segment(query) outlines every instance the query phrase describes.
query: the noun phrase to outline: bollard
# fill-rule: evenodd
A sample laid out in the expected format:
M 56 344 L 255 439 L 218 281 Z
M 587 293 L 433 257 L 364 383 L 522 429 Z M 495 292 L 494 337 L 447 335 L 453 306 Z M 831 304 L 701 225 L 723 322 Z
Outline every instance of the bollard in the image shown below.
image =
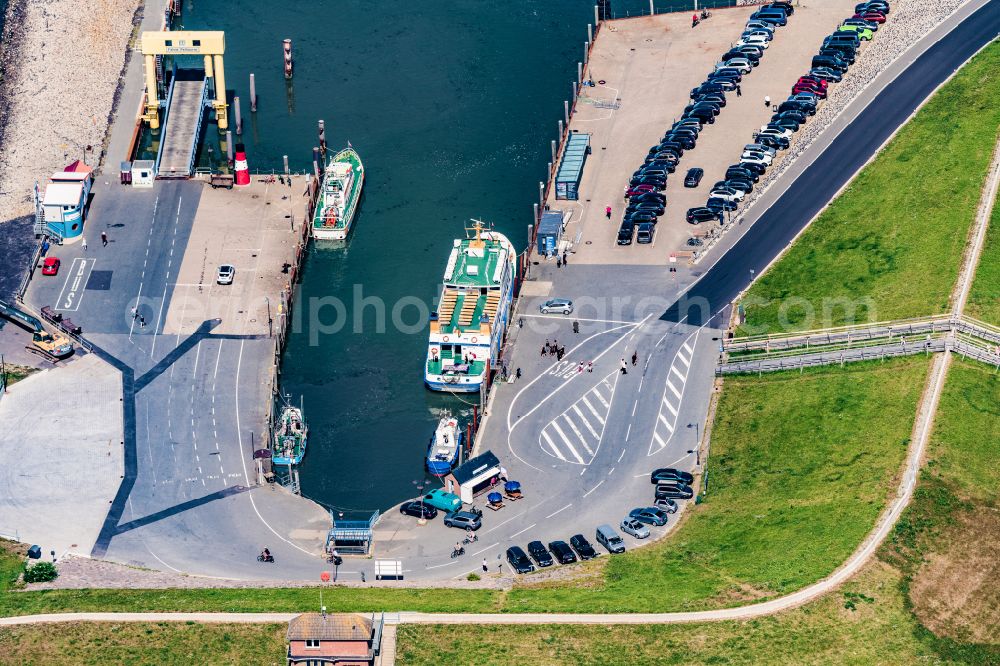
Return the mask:
M 545 183 L 540 181 L 539 184 L 539 198 L 540 202 L 544 207 L 545 197 Z
M 231 166 L 234 161 L 233 143 L 232 136 L 232 131 L 227 129 L 226 133 L 227 155 L 227 163 Z
M 291 79 L 293 75 L 292 39 L 283 39 L 283 46 L 284 68 L 284 75 L 286 79 Z
M 321 158 L 320 154 L 319 149 L 318 147 L 313 147 L 313 161 L 317 163 L 321 163 Z
M 532 243 L 534 230 L 534 225 L 529 223 L 528 228 L 528 233 L 529 245 Z
M 250 80 L 250 108 L 252 113 L 257 111 L 257 99 L 255 87 L 255 75 L 251 72 L 249 76 Z
M 533 219 L 537 222 L 539 219 L 539 204 L 534 202 L 533 207 Z M 531 226 L 533 225 L 529 225 L 529 229 Z
M 552 161 L 555 162 L 557 157 L 557 142 L 554 140 L 552 140 L 551 143 Z
M 313 160 L 313 164 L 314 174 L 316 180 L 318 183 L 320 179 L 320 175 L 319 164 L 317 160 Z
M 325 121 L 321 119 L 318 122 L 318 134 L 320 147 L 320 151 L 325 159 L 327 149 L 325 134 Z
M 553 169 L 552 171 L 553 163 L 554 162 L 548 162 L 547 166 L 549 177 L 550 178 L 552 177 Z
M 649 0 L 650 12 L 650 16 L 654 15 L 654 0 Z
M 235 96 L 233 104 L 235 117 L 236 127 L 236 131 L 237 135 L 242 135 L 242 126 L 241 109 L 240 100 L 239 96 Z
M 564 125 L 563 120 L 560 119 L 558 122 L 559 141 L 561 143 L 563 139 L 564 129 Z
M 577 79 L 576 86 L 579 87 L 583 80 L 583 63 L 578 62 L 578 74 Z
M 569 101 L 564 101 L 564 118 L 566 126 L 568 127 L 570 122 L 569 105 Z
M 587 28 L 588 32 L 588 42 L 593 42 L 593 26 L 592 24 L 588 24 Z
M 289 166 L 288 157 L 287 155 L 283 155 L 283 165 L 284 173 L 285 175 L 289 175 Z
M 595 25 L 599 25 L 600 23 L 600 15 L 599 6 L 595 4 L 594 9 L 594 19 Z
M 589 52 L 590 42 L 586 41 L 584 45 L 584 53 L 583 62 L 587 64 L 589 57 Z
M 575 82 L 574 82 L 572 86 L 572 100 L 574 104 L 576 103 L 578 86 Z M 568 120 L 567 123 L 568 125 Z

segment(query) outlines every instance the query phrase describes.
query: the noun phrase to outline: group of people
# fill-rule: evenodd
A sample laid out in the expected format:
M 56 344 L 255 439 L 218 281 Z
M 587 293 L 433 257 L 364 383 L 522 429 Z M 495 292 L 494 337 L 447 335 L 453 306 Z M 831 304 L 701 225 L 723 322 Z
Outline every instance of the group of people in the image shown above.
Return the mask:
M 559 346 L 555 339 L 551 344 L 547 339 L 541 350 L 541 356 L 555 355 L 558 361 L 562 360 L 565 353 L 565 346 Z
M 557 267 L 560 268 L 568 265 L 567 253 L 564 251 L 560 256 L 557 252 L 556 257 Z

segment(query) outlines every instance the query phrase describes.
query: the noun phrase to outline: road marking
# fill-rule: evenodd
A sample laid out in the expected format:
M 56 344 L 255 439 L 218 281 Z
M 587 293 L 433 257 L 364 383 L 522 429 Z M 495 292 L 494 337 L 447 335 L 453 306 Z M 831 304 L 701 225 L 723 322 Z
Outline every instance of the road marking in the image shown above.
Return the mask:
M 682 342 L 681 349 L 686 349 L 691 357 L 686 359 L 679 349 L 675 354 L 666 380 L 660 407 L 654 427 L 647 456 L 652 456 L 666 447 L 676 430 L 679 411 L 683 398 L 683 392 L 690 373 L 694 347 L 690 341 L 696 346 L 698 337 L 703 326 L 693 332 Z M 672 380 L 675 375 L 679 381 L 680 389 L 676 386 Z M 666 435 L 661 435 L 659 431 L 661 424 L 666 430 Z M 685 364 L 682 372 L 678 365 L 678 360 Z M 669 416 L 663 412 L 669 412 Z
M 622 450 L 616 462 L 616 463 L 620 463 L 625 454 L 626 450 L 627 449 L 622 449 Z
M 682 396 L 682 393 L 678 390 L 668 378 L 666 381 L 666 385 L 679 400 Z
M 544 430 L 541 433 L 541 435 L 548 443 L 554 455 L 561 459 L 565 461 L 566 459 L 561 453 L 554 443 Z
M 601 403 L 606 409 L 610 406 L 608 402 L 598 390 L 596 386 L 595 388 L 590 391 Z
M 567 509 L 571 507 L 573 503 L 570 503 L 545 517 L 546 519 L 550 518 Z
M 629 439 L 630 433 L 631 431 L 632 423 L 629 423 L 625 439 L 626 443 Z
M 508 538 L 512 539 L 535 527 L 538 523 L 535 523 L 514 534 L 513 534 Z
M 671 365 L 670 371 L 674 374 L 676 374 L 678 378 L 683 384 L 686 380 L 686 376 L 682 375 L 675 365 Z
M 575 402 L 572 407 L 573 411 L 577 414 L 580 420 L 589 431 L 595 438 L 599 438 L 598 434 L 585 417 L 583 413 L 579 408 Z
M 600 423 L 602 425 L 604 425 L 605 421 L 587 399 L 585 394 L 581 399 L 581 401 L 589 410 L 593 415 Z
M 496 543 L 469 554 L 470 556 L 474 556 L 478 555 L 499 545 L 500 545 L 500 542 L 496 542 Z
M 587 444 L 585 439 L 580 431 L 566 413 L 563 413 L 562 417 L 577 436 L 581 443 L 583 447 L 592 458 L 593 452 Z
M 676 357 L 683 362 L 685 366 L 689 366 L 690 364 L 690 360 L 689 358 L 684 356 L 679 350 L 676 355 Z
M 588 491 L 583 495 L 584 498 L 588 496 L 598 488 L 604 483 L 604 482 L 603 478 L 600 482 Z
M 550 424 L 556 432 L 561 438 L 573 457 L 574 457 L 578 460 L 580 464 L 584 464 L 584 460 L 573 446 L 569 439 L 556 422 L 552 421 Z
M 692 354 L 693 353 L 693 349 L 686 340 L 683 344 L 682 342 L 682 347 L 688 354 Z
M 508 519 L 484 532 L 486 534 L 494 531 L 498 529 L 504 525 L 514 520 L 523 516 L 523 514 L 519 514 Z
M 662 403 L 672 414 L 675 418 L 678 414 L 678 409 L 674 408 L 671 402 L 664 396 Z
M 154 336 L 150 353 L 150 358 L 154 358 L 155 346 L 162 318 L 163 309 L 166 298 L 167 285 L 165 286 L 160 306 L 156 325 L 154 329 Z
M 86 281 L 84 277 L 89 275 L 96 263 L 96 259 L 78 258 L 74 259 L 67 274 L 55 309 L 72 312 L 78 311 L 86 288 Z M 69 292 L 65 291 L 69 286 Z
M 637 325 L 642 323 L 642 321 L 625 321 L 605 319 L 593 319 L 563 316 L 561 315 L 524 314 L 519 316 L 527 318 L 556 319 L 564 321 L 574 321 L 593 322 L 617 324 L 632 325 Z M 608 332 L 606 331 L 602 331 L 601 333 Z

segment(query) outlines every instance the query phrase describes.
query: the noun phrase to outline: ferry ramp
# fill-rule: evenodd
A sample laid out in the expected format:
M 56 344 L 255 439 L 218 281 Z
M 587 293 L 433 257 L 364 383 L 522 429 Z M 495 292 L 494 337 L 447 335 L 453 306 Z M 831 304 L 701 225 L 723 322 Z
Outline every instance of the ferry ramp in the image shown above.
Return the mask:
M 159 178 L 188 178 L 192 175 L 201 129 L 207 90 L 207 80 L 204 70 L 190 69 L 177 69 L 168 94 L 164 131 L 164 137 L 157 160 L 157 174 Z

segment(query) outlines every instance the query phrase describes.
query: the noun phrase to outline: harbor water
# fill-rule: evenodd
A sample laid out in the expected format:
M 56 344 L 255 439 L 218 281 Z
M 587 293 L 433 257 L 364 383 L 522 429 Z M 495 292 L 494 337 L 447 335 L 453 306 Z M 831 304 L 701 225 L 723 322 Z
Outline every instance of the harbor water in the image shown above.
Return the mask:
M 307 455 L 300 471 L 302 494 L 342 510 L 383 509 L 416 493 L 415 483 L 430 478 L 424 470 L 426 446 L 441 413 L 451 411 L 467 422 L 473 397 L 453 397 L 430 392 L 421 384 L 427 337 L 426 314 L 433 308 L 453 239 L 461 236 L 470 217 L 491 222 L 520 249 L 525 248 L 531 212 L 557 130 L 594 15 L 594 4 L 579 0 L 527 0 L 509 3 L 469 0 L 445 3 L 413 3 L 396 0 L 296 3 L 229 3 L 218 0 L 186 1 L 182 28 L 226 30 L 226 85 L 242 98 L 244 134 L 251 170 L 280 170 L 286 153 L 294 170 L 310 170 L 318 118 L 326 121 L 327 144 L 334 150 L 351 142 L 366 163 L 366 184 L 354 230 L 346 247 L 314 245 L 305 265 L 295 308 L 301 322 L 294 327 L 283 361 L 282 389 L 296 404 L 302 399 L 310 429 Z M 293 39 L 294 78 L 287 83 L 282 73 L 282 41 Z M 259 101 L 256 114 L 249 111 L 249 73 L 254 72 Z M 656 10 L 680 9 L 685 3 L 659 3 Z

